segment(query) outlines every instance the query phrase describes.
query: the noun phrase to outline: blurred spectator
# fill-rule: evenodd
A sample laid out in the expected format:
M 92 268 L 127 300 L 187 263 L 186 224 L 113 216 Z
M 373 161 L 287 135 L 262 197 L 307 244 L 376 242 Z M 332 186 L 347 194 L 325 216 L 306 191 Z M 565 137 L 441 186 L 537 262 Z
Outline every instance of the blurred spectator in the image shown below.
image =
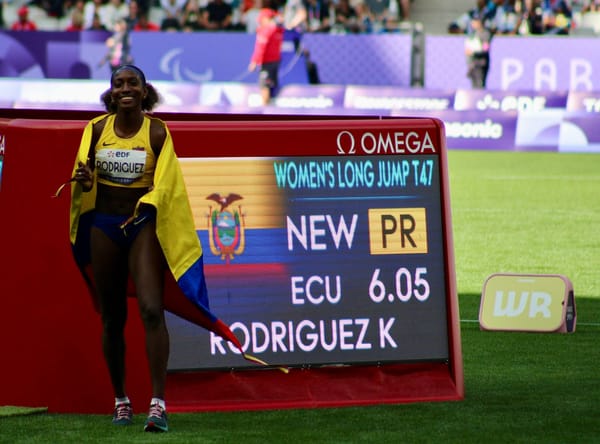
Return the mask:
M 137 0 L 129 0 L 127 6 L 127 13 L 124 18 L 127 25 L 129 31 L 132 31 L 136 26 L 138 22 L 140 15 L 142 12 L 140 8 Z
M 250 9 L 255 7 L 255 0 L 241 0 L 241 10 L 242 14 L 243 14 Z
M 475 14 L 470 21 L 469 30 L 465 42 L 465 53 L 467 60 L 467 75 L 471 81 L 472 88 L 485 88 L 486 84 L 487 75 L 489 68 L 489 54 L 491 34 L 488 29 L 484 27 L 482 19 Z
M 65 17 L 66 11 L 69 11 L 73 5 L 71 0 L 35 0 L 28 2 L 25 4 L 33 5 L 37 5 L 41 7 L 46 13 L 48 17 L 61 18 Z
M 94 14 L 91 26 L 88 27 L 87 30 L 96 31 L 107 31 L 106 27 L 102 22 L 99 15 L 98 14 Z
M 380 26 L 383 32 L 394 32 L 398 30 L 400 22 L 408 22 L 410 19 L 410 10 L 411 0 L 389 0 L 388 8 L 385 15 L 382 17 Z
M 283 10 L 283 15 L 284 27 L 288 30 L 292 30 L 302 34 L 308 28 L 308 16 L 306 7 L 303 0 L 286 0 Z
M 389 8 L 390 0 L 364 0 L 369 9 L 372 16 L 372 28 L 371 32 L 377 32 L 383 27 L 384 27 L 389 17 Z
M 71 32 L 80 31 L 84 31 L 84 19 L 83 12 L 79 9 L 74 9 L 71 13 L 71 19 L 70 23 L 65 30 Z
M 410 19 L 411 5 L 411 0 L 399 0 L 400 6 L 400 11 L 401 19 L 404 21 L 409 21 Z M 396 0 L 391 0 L 394 1 Z
M 583 0 L 581 7 L 581 12 L 583 13 L 593 11 L 591 12 L 595 12 L 600 11 L 600 0 Z
M 545 0 L 544 11 L 544 33 L 548 34 L 567 35 L 569 34 L 571 28 L 572 12 L 570 5 L 564 0 L 557 0 L 555 1 Z
M 88 0 L 84 5 L 83 11 L 84 19 L 84 26 L 86 29 L 91 27 L 95 15 L 101 16 L 102 7 L 104 6 L 104 0 Z
M 357 15 L 357 29 L 359 33 L 372 33 L 374 30 L 374 25 L 375 19 L 367 3 L 363 0 L 359 0 L 354 7 L 356 11 Z
M 109 0 L 109 2 L 105 5 L 103 9 L 103 13 L 101 17 L 105 26 L 111 31 L 115 31 L 115 26 L 117 22 L 125 17 L 129 14 L 129 8 L 127 4 L 122 0 Z
M 492 28 L 495 33 L 503 35 L 515 35 L 519 34 L 523 20 L 523 14 L 521 1 L 513 0 L 496 0 L 497 8 L 494 16 L 492 20 Z
M 113 35 L 106 40 L 106 45 L 108 49 L 106 56 L 100 61 L 99 66 L 103 66 L 108 60 L 112 73 L 120 66 L 124 64 L 129 64 L 133 63 L 133 59 L 131 55 L 131 48 L 128 24 L 124 19 L 120 19 L 115 24 Z
M 76 11 L 81 14 L 82 18 L 84 18 L 84 12 L 86 4 L 86 0 L 76 0 L 73 2 L 71 7 L 66 9 L 66 15 L 69 19 L 68 25 L 64 25 L 65 30 L 67 27 L 72 25 L 72 21 L 73 13 Z
M 448 28 L 448 32 L 452 34 L 466 34 L 470 32 L 471 21 L 474 16 L 480 19 L 484 27 L 489 28 L 495 14 L 495 5 L 493 2 L 489 3 L 485 0 L 476 0 L 476 6 L 473 8 L 462 14 L 454 21 L 449 24 Z
M 356 33 L 360 32 L 360 27 L 358 24 L 358 18 L 356 10 L 351 5 L 349 0 L 338 0 L 334 11 L 335 15 L 335 19 L 333 27 L 333 32 L 343 32 Z
M 233 12 L 231 6 L 223 0 L 210 0 L 205 8 L 202 12 L 202 28 L 206 30 L 229 30 L 232 22 L 232 14 Z
M 523 33 L 527 32 L 529 34 L 539 35 L 545 32 L 544 20 L 545 22 L 544 11 L 542 5 L 542 0 L 526 0 L 525 4 L 525 8 L 524 19 L 526 24 L 526 28 Z
M 11 30 L 16 31 L 37 31 L 37 26 L 34 22 L 29 19 L 29 10 L 27 6 L 23 6 L 18 9 L 17 15 L 18 13 L 18 20 L 11 25 Z
M 242 11 L 243 5 L 241 0 L 224 0 L 232 7 L 232 16 L 231 23 L 229 29 L 234 30 L 238 30 L 242 31 L 246 29 L 242 23 Z
M 255 45 L 248 68 L 250 72 L 259 69 L 259 84 L 261 91 L 261 96 L 263 105 L 267 105 L 271 100 L 275 94 L 278 87 L 278 75 L 281 58 L 281 48 L 283 40 L 284 27 L 282 25 L 283 19 L 277 11 L 277 6 L 274 0 L 263 0 L 263 6 L 259 14 Z
M 305 6 L 307 14 L 307 32 L 329 32 L 331 28 L 331 23 L 329 17 L 329 0 L 305 0 Z
M 202 29 L 201 18 L 202 20 L 202 15 L 201 11 L 199 7 L 198 0 L 188 0 L 186 3 L 182 14 L 181 25 L 183 31 L 188 32 L 198 31 Z
M 369 8 L 373 20 L 372 25 L 372 32 L 378 33 L 383 32 L 392 32 L 398 30 L 398 25 L 401 20 L 408 20 L 409 15 L 405 15 L 405 10 L 407 11 L 406 14 L 410 14 L 408 9 L 409 1 L 399 0 L 364 0 Z
M 150 9 L 151 5 L 153 4 L 153 0 L 135 0 L 137 3 L 139 14 L 144 14 L 149 17 Z M 125 0 L 128 1 L 130 0 Z
M 160 31 L 161 27 L 156 23 L 150 21 L 146 12 L 141 12 L 138 14 L 138 18 L 133 28 L 134 31 Z
M 161 7 L 165 14 L 165 17 L 162 19 L 160 29 L 163 30 L 182 30 L 183 11 L 186 4 L 186 0 L 160 0 Z
M 242 23 L 244 26 L 247 33 L 255 34 L 258 27 L 258 17 L 260 13 L 262 6 L 262 0 L 254 0 L 253 5 L 244 12 L 242 16 Z

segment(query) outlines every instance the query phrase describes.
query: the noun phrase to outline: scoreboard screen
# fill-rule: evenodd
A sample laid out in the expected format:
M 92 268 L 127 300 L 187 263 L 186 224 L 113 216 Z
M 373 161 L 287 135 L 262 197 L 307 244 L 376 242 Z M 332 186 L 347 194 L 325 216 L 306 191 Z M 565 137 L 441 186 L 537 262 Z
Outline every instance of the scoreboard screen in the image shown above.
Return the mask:
M 452 333 L 448 305 L 455 296 L 447 177 L 442 123 L 434 119 L 346 120 L 339 121 L 206 124 L 193 132 L 172 130 L 203 250 L 211 310 L 232 328 L 246 352 L 272 364 L 292 367 L 434 361 L 447 362 L 450 358 Z M 170 313 L 168 319 L 171 342 L 170 370 L 252 367 L 230 343 Z

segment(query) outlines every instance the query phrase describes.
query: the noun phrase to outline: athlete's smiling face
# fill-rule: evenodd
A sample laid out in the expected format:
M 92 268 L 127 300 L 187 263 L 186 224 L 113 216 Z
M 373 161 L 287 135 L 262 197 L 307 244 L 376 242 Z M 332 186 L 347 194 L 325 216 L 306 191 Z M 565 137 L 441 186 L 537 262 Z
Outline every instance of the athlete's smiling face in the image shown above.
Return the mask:
M 147 89 L 139 76 L 135 71 L 128 69 L 123 69 L 116 73 L 112 80 L 111 91 L 112 101 L 117 104 L 118 108 L 140 108 L 143 100 L 147 94 Z

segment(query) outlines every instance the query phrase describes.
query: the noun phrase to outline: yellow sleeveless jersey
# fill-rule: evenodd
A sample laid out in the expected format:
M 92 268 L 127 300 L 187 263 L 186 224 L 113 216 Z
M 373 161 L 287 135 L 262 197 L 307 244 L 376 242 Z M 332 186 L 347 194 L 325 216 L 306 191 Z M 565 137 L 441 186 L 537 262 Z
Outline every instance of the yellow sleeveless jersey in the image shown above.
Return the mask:
M 132 138 L 121 138 L 116 135 L 114 129 L 115 114 L 109 114 L 101 135 L 95 147 L 95 167 L 98 182 L 107 185 L 122 187 L 147 188 L 153 185 L 153 180 L 156 163 L 156 157 L 152 149 L 150 139 L 150 117 L 144 116 L 144 121 L 138 132 Z

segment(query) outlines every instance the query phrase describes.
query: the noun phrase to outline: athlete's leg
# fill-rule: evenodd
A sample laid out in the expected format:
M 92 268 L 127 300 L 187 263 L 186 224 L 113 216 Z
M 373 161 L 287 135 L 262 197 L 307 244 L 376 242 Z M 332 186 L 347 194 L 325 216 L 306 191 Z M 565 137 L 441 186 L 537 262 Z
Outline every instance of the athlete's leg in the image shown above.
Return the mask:
M 165 260 L 155 232 L 155 220 L 146 223 L 134 240 L 130 250 L 129 261 L 130 272 L 136 287 L 139 308 L 146 334 L 146 348 L 150 369 L 153 397 L 164 399 L 167 365 L 169 354 L 169 337 L 165 322 L 163 297 L 165 266 Z
M 96 227 L 91 228 L 91 259 L 95 283 L 99 298 L 103 328 L 103 349 L 113 388 L 115 397 L 120 398 L 126 396 L 125 387 L 125 348 L 124 329 L 127 317 L 127 300 L 126 293 L 128 273 L 126 255 L 117 244 L 112 241 L 103 231 Z

